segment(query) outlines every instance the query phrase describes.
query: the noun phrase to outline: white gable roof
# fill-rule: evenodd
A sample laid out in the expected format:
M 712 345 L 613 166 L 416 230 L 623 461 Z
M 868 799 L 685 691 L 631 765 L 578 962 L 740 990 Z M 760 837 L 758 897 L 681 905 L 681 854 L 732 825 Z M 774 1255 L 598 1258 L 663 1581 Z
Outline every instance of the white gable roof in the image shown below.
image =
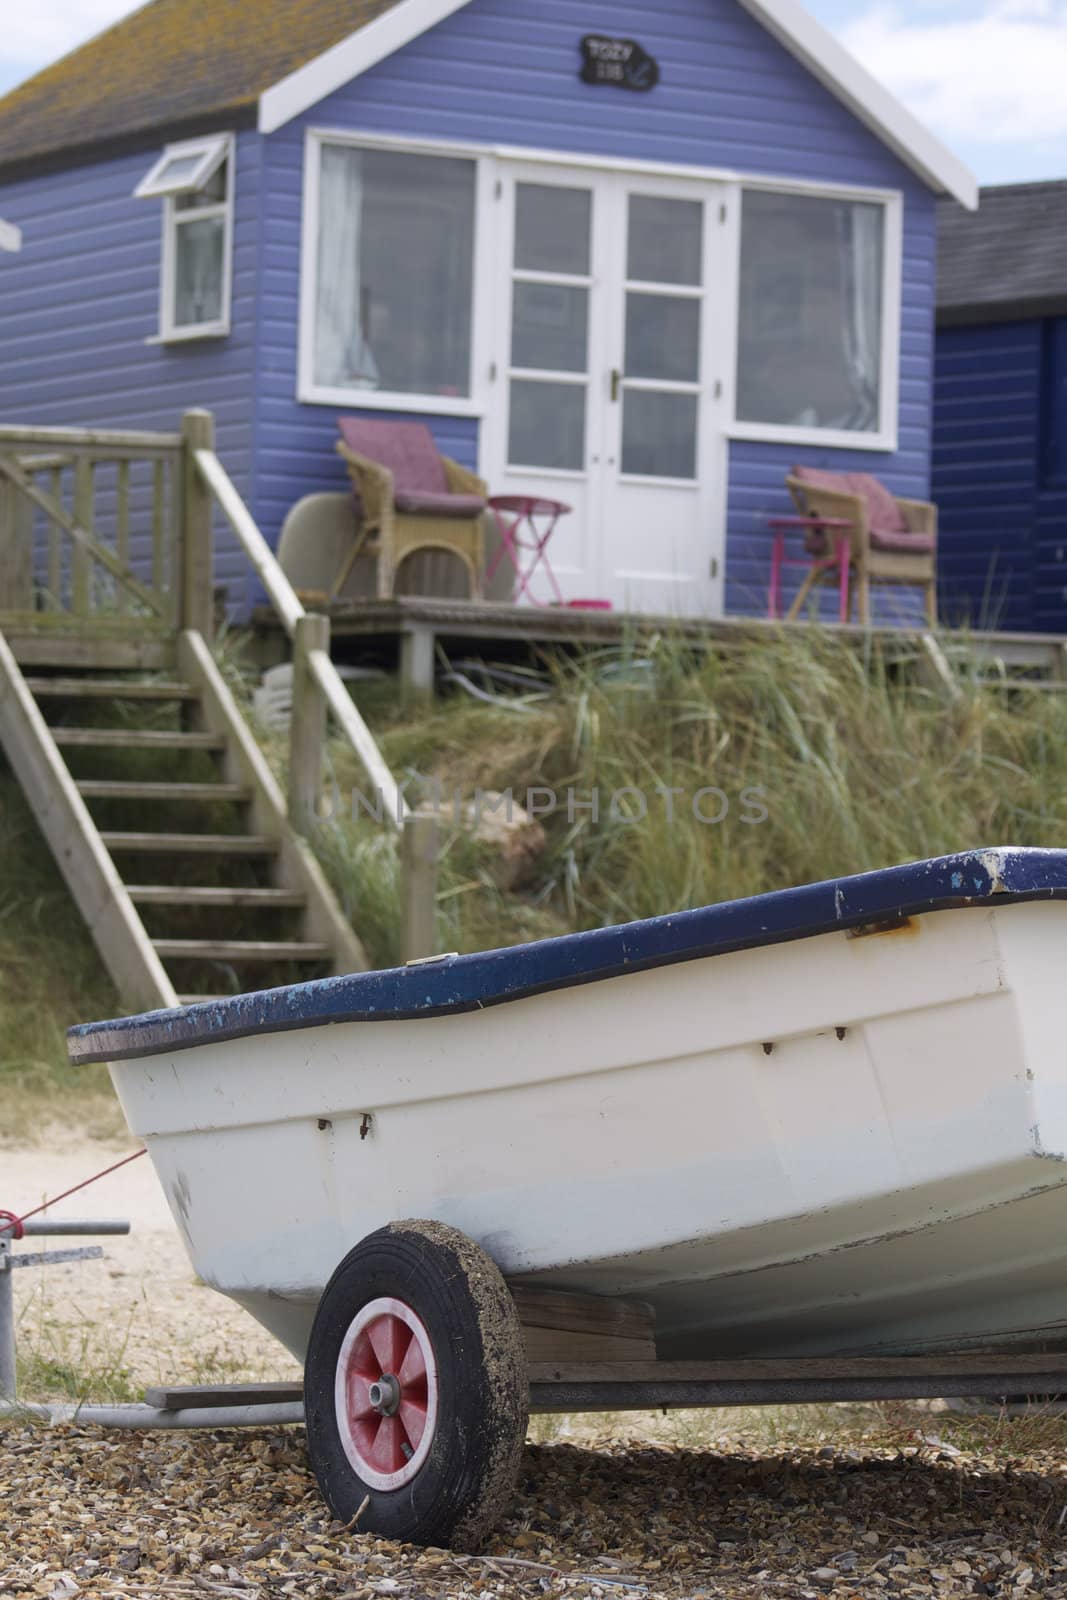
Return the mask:
M 912 170 L 937 193 L 952 196 L 971 210 L 978 204 L 977 181 L 968 169 L 876 80 L 795 0 L 739 0 L 740 4 Z M 402 2 L 266 90 L 259 102 L 259 127 L 263 133 L 273 132 L 466 5 L 469 0 L 400 0 Z
M 0 219 L 0 250 L 15 252 L 21 248 L 21 232 L 17 227 Z

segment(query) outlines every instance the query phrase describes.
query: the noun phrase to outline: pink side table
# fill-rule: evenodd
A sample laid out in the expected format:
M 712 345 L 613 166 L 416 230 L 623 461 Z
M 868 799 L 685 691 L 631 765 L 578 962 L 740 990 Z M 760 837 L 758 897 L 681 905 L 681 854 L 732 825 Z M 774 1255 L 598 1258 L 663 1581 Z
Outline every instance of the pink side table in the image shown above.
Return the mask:
M 823 572 L 838 568 L 839 610 L 840 621 L 847 622 L 850 614 L 849 578 L 850 562 L 849 532 L 854 525 L 847 519 L 794 515 L 767 519 L 767 527 L 774 532 L 768 600 L 768 616 L 774 620 L 780 617 L 782 590 L 782 569 L 787 566 L 806 567 L 807 573 L 786 617 L 788 621 L 794 620 L 811 589 Z M 817 541 L 805 540 L 806 552 L 803 557 L 790 557 L 785 554 L 787 533 L 796 529 L 804 530 L 806 534 L 824 534 L 828 537 L 820 543 L 831 546 L 828 554 L 817 547 Z
M 486 584 L 491 580 L 505 554 L 514 568 L 517 584 L 513 599 L 516 604 L 525 593 L 532 604 L 543 605 L 552 603 L 537 599 L 528 586 L 538 565 L 543 566 L 554 592 L 556 604 L 565 605 L 565 601 L 547 555 L 547 547 L 560 518 L 573 509 L 567 504 L 543 497 L 516 495 L 491 496 L 487 502 L 496 517 L 501 543 L 486 573 Z M 523 557 L 527 555 L 532 558 L 523 570 Z

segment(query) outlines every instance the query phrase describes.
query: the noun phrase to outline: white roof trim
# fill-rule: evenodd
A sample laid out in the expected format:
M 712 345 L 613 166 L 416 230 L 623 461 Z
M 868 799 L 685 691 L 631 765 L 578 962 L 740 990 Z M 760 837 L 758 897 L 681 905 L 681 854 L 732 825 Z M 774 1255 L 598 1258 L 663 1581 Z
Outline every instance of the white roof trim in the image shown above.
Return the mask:
M 0 250 L 15 252 L 21 250 L 22 237 L 20 229 L 15 226 L 0 219 Z
M 978 204 L 977 181 L 968 169 L 879 83 L 795 0 L 738 0 L 741 5 L 935 192 L 951 195 L 971 210 Z M 275 131 L 463 7 L 469 0 L 402 0 L 398 5 L 263 92 L 259 104 L 259 130 L 265 134 Z
M 852 56 L 829 31 L 808 14 L 797 0 L 739 0 L 740 4 L 906 164 L 937 192 L 951 195 L 971 211 L 978 207 L 978 184 L 970 170 Z
M 265 134 L 274 131 L 386 58 L 466 5 L 469 0 L 404 0 L 398 5 L 290 74 L 264 92 L 259 101 L 259 131 Z

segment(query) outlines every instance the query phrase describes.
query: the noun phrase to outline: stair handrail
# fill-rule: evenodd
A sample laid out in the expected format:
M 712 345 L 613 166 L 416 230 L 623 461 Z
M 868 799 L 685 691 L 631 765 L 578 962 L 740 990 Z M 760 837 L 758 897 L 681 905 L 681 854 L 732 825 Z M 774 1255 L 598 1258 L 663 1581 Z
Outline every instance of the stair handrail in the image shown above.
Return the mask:
M 290 640 L 295 638 L 297 621 L 308 613 L 215 451 L 201 446 L 193 451 L 196 468 L 241 544 Z M 402 829 L 410 811 L 398 784 L 327 651 L 315 648 L 308 653 L 308 666 L 338 726 L 356 754 L 381 799 L 381 813 L 395 828 Z

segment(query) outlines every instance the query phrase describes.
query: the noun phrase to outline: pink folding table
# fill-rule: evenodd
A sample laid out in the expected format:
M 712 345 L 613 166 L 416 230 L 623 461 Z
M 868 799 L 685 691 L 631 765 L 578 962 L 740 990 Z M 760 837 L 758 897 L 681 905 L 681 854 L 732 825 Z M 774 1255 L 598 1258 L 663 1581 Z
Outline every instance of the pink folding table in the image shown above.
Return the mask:
M 768 617 L 776 619 L 780 617 L 782 590 L 782 569 L 787 566 L 800 566 L 808 570 L 785 620 L 794 621 L 814 584 L 821 580 L 823 574 L 837 569 L 840 621 L 848 622 L 850 611 L 849 576 L 851 551 L 849 533 L 853 525 L 848 519 L 795 515 L 767 519 L 767 526 L 774 533 L 768 601 Z M 801 557 L 786 556 L 786 534 L 795 529 L 804 530 L 805 555 Z
M 491 496 L 488 503 L 496 518 L 501 542 L 486 573 L 486 583 L 490 582 L 505 554 L 513 566 L 517 582 L 513 601 L 518 602 L 525 593 L 532 604 L 545 605 L 554 602 L 540 600 L 531 592 L 529 584 L 538 566 L 542 566 L 555 594 L 555 604 L 566 604 L 548 558 L 547 547 L 560 518 L 573 509 L 567 504 L 543 497 L 516 495 Z M 531 558 L 524 571 L 523 560 L 526 555 Z

